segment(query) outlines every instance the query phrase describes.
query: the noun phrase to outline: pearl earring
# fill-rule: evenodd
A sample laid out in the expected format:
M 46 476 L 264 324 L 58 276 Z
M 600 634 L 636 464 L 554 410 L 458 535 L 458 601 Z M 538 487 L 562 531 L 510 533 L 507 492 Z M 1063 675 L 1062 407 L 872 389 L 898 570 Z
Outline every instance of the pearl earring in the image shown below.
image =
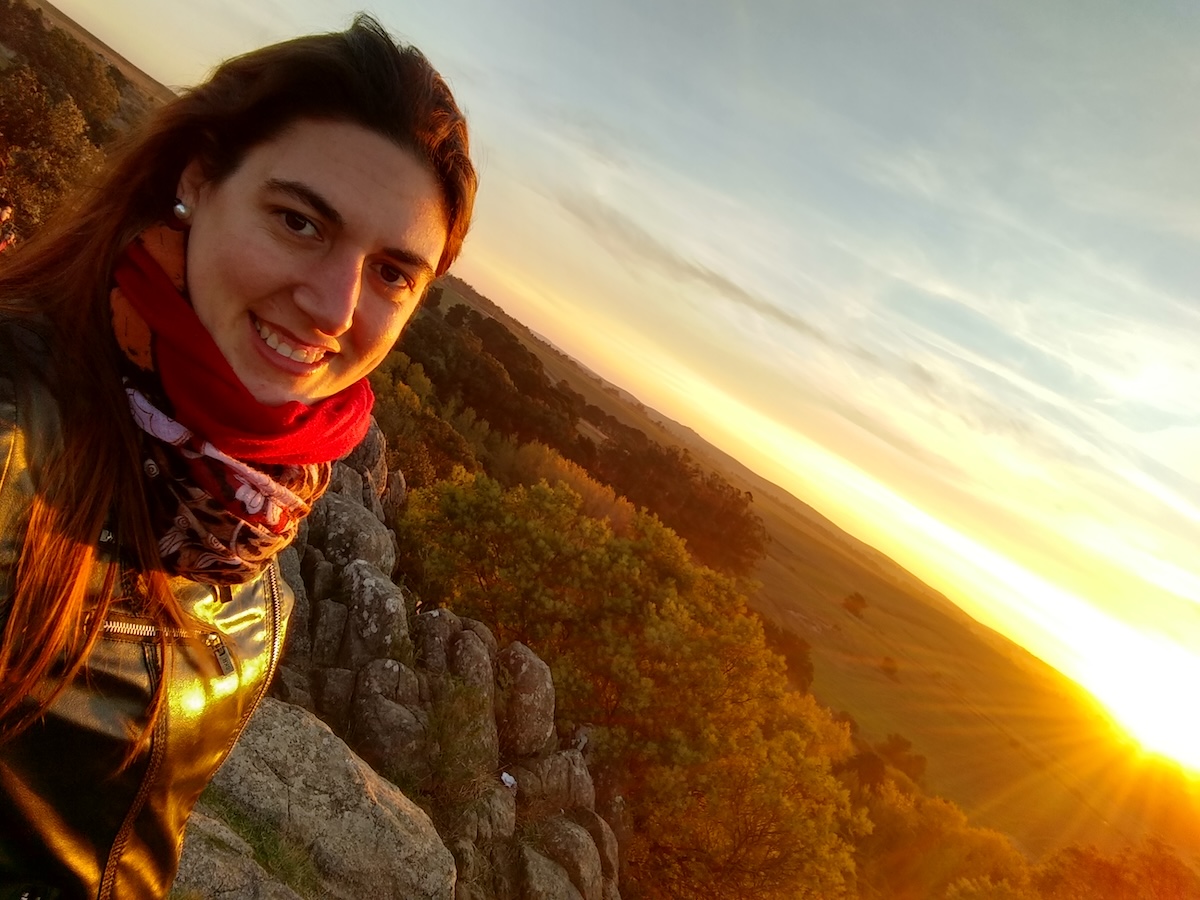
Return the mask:
M 180 200 L 173 206 L 173 212 L 177 219 L 181 221 L 186 221 L 190 218 L 192 210 L 187 204 Z

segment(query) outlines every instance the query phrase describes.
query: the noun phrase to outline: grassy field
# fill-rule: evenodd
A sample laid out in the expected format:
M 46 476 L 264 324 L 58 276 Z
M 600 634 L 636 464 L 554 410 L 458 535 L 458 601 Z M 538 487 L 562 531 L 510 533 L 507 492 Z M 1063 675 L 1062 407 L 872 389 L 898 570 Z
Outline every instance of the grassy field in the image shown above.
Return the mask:
M 981 624 L 882 554 L 845 533 L 801 501 L 756 475 L 685 427 L 668 420 L 575 363 L 466 286 L 452 280 L 445 284 L 444 307 L 460 301 L 503 321 L 538 355 L 553 382 L 564 380 L 590 402 L 661 442 L 683 445 L 701 463 L 719 471 L 740 489 L 750 490 L 771 537 L 768 554 L 755 573 L 760 586 L 751 601 L 758 609 L 811 643 L 815 671 L 814 694 L 831 709 L 850 712 L 867 738 L 879 742 L 892 732 L 903 734 L 928 761 L 926 788 L 962 806 L 974 824 L 1002 830 L 1033 855 L 1076 841 L 1112 846 L 1156 833 L 1188 855 L 1200 854 L 1200 781 L 1157 759 L 1142 754 L 1088 694 L 1047 665 Z M 856 590 L 868 599 L 860 619 L 844 609 L 840 601 Z M 886 656 L 896 662 L 893 675 L 880 666 Z

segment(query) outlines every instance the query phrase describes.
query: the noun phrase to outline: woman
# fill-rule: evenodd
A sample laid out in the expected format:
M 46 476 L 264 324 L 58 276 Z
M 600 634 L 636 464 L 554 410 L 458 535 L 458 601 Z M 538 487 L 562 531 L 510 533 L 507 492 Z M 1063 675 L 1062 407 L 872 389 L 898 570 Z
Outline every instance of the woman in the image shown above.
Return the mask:
M 175 875 L 186 816 L 255 708 L 277 664 L 290 596 L 273 563 L 328 482 L 331 463 L 352 448 L 366 432 L 372 399 L 365 377 L 386 355 L 431 280 L 451 266 L 467 230 L 476 186 L 463 118 L 446 85 L 416 49 L 396 46 L 374 21 L 362 17 L 345 33 L 296 39 L 227 62 L 209 80 L 166 107 L 113 160 L 101 182 L 69 216 L 46 228 L 0 265 L 0 617 L 0 897 L 162 897 Z

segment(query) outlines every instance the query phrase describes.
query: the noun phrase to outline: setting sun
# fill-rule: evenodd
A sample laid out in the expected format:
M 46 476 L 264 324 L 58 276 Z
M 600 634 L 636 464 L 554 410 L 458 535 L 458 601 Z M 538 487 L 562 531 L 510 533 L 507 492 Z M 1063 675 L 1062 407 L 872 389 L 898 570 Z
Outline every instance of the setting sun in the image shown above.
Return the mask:
M 1146 749 L 1170 757 L 1200 775 L 1200 721 L 1194 713 L 1194 690 L 1200 679 L 1200 658 L 1166 638 L 1150 635 L 1133 628 L 1123 627 L 1116 641 L 1106 647 L 1107 651 L 1083 662 L 1077 678 L 1104 702 L 1114 715 Z

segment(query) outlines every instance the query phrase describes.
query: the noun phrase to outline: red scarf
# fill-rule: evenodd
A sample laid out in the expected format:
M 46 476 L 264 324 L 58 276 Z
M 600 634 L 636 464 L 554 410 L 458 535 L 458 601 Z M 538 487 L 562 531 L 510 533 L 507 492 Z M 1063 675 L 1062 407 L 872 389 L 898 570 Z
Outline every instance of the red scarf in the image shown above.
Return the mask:
M 366 437 L 374 397 L 365 378 L 339 393 L 309 406 L 294 401 L 275 408 L 258 402 L 242 384 L 185 297 L 185 235 L 164 225 L 144 231 L 127 249 L 116 266 L 115 281 L 126 304 L 114 298 L 114 320 L 118 341 L 137 367 L 156 372 L 176 420 L 230 456 L 243 461 L 299 464 L 335 461 L 345 455 Z
M 158 536 L 164 569 L 208 584 L 231 584 L 249 581 L 294 538 L 299 525 L 328 485 L 332 463 L 355 447 L 368 430 L 373 396 L 365 379 L 336 395 L 308 407 L 295 401 L 278 408 L 262 405 L 242 385 L 185 297 L 185 234 L 160 225 L 143 232 L 119 259 L 110 298 L 115 338 L 124 354 L 123 378 L 132 416 L 140 431 L 148 510 Z

